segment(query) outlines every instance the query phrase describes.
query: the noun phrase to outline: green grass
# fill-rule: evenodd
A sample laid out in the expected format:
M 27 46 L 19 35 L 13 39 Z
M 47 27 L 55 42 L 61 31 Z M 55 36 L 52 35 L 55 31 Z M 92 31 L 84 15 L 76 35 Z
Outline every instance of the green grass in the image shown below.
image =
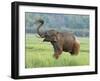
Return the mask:
M 54 53 L 52 45 L 48 42 L 43 42 L 43 39 L 42 38 L 38 38 L 36 35 L 28 34 L 26 36 L 26 42 L 25 51 L 26 49 L 25 58 L 25 68 L 29 68 L 44 67 L 54 67 L 69 66 L 77 66 L 88 65 L 89 63 L 89 38 L 79 38 L 80 42 L 80 54 L 76 56 L 72 56 L 67 52 L 63 52 L 60 57 L 60 58 L 56 60 L 53 56 L 53 52 Z

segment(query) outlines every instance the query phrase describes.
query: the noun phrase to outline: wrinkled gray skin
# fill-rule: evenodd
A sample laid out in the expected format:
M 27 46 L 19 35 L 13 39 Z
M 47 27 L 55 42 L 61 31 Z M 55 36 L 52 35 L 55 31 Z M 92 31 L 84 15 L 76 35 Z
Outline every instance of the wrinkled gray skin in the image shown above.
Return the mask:
M 37 32 L 41 38 L 45 38 L 44 39 L 43 41 L 46 42 L 51 42 L 52 46 L 53 44 L 54 52 L 54 56 L 57 60 L 59 57 L 60 54 L 61 56 L 62 51 L 67 52 L 69 52 L 72 56 L 74 54 L 73 50 L 73 46 L 74 44 L 75 38 L 73 34 L 68 32 L 59 32 L 54 30 L 50 30 L 43 32 L 44 31 L 40 31 L 40 28 L 43 26 L 44 22 L 44 21 L 40 19 L 41 20 L 36 21 L 38 24 Z

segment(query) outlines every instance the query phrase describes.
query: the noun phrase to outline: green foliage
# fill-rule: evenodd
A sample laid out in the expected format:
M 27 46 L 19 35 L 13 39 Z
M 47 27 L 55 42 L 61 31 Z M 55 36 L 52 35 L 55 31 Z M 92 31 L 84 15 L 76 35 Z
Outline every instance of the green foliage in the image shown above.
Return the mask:
M 36 29 L 37 27 L 34 23 L 36 20 L 40 18 L 44 20 L 45 24 L 44 22 L 43 29 L 44 27 L 43 31 L 44 30 L 54 29 L 62 32 L 70 31 L 72 32 L 77 36 L 88 37 L 89 35 L 89 15 L 80 15 L 74 14 L 76 15 L 72 14 L 60 14 L 46 13 L 40 13 L 26 12 L 25 15 L 25 19 L 26 33 L 36 33 Z
M 44 67 L 54 67 L 69 66 L 77 66 L 88 65 L 89 63 L 89 38 L 79 38 L 81 47 L 80 50 L 80 54 L 76 56 L 72 56 L 67 52 L 63 52 L 58 60 L 57 60 L 53 57 L 53 53 L 54 53 L 52 45 L 48 42 L 43 42 L 43 39 L 42 38 L 38 38 L 36 35 L 30 34 L 26 34 L 26 44 L 25 51 L 26 49 L 25 60 L 25 67 L 28 68 Z

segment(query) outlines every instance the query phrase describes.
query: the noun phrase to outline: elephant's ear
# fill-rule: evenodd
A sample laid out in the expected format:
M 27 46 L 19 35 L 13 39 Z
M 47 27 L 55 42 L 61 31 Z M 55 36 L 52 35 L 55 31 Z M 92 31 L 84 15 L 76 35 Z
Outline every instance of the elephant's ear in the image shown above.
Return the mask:
M 59 32 L 55 32 L 57 33 L 53 36 L 53 41 L 56 42 L 58 41 L 59 37 Z

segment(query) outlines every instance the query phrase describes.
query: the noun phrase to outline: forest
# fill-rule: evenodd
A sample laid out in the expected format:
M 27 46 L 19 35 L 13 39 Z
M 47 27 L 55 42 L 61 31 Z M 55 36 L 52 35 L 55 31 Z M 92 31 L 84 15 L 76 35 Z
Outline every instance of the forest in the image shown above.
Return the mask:
M 37 27 L 36 24 L 34 24 L 35 21 L 40 18 L 43 19 L 45 23 L 44 24 L 42 30 L 48 30 L 52 29 L 56 30 L 60 32 L 66 32 L 66 31 L 74 33 L 76 36 L 83 37 L 89 37 L 89 15 L 85 15 L 71 14 L 61 14 L 47 13 L 37 13 L 29 12 L 25 12 L 25 21 L 26 33 L 34 33 L 35 35 Z

